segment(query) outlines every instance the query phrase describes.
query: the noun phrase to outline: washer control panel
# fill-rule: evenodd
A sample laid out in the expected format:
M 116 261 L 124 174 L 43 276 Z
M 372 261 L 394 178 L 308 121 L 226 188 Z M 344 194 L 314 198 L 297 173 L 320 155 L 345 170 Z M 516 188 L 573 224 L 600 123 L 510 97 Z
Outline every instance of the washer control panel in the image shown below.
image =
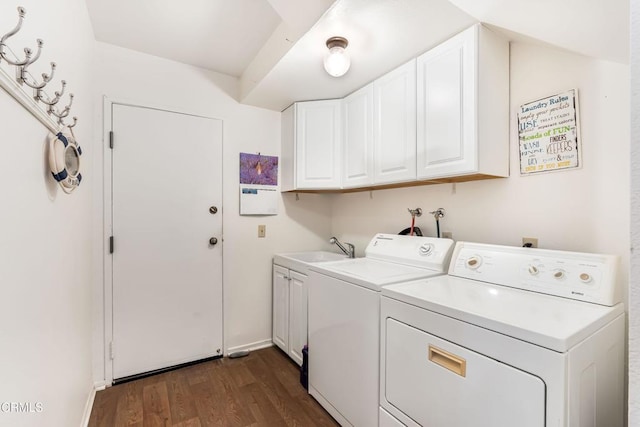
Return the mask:
M 365 251 L 366 257 L 386 261 L 444 272 L 447 271 L 454 245 L 453 240 L 436 238 L 431 237 L 384 234 L 381 233 L 374 236 L 368 245 Z
M 621 294 L 616 276 L 619 261 L 617 256 L 541 249 L 479 244 L 466 242 L 458 242 L 455 248 L 449 270 L 449 275 L 510 287 L 610 306 L 620 302 Z

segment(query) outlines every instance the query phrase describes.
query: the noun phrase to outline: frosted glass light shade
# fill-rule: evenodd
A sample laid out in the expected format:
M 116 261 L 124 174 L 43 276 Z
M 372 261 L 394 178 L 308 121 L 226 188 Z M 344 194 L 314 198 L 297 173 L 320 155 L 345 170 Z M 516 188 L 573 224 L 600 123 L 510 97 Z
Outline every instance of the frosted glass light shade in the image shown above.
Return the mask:
M 345 74 L 349 70 L 350 64 L 350 59 L 348 54 L 345 49 L 348 43 L 347 40 L 341 37 L 334 37 L 327 40 L 327 46 L 329 50 L 324 59 L 324 67 L 328 74 L 334 77 L 339 77 Z

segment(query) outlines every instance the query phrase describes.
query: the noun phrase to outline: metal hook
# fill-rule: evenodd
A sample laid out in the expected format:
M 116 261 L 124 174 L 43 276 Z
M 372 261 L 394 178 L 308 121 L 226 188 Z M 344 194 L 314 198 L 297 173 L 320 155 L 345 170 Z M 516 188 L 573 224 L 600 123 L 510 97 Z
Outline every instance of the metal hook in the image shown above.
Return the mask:
M 41 49 L 42 45 L 42 41 L 38 39 L 38 51 L 34 60 L 32 62 L 31 57 L 32 53 L 31 49 L 27 48 L 24 49 L 25 55 L 25 59 L 16 61 L 9 59 L 5 51 L 6 41 L 11 37 L 20 31 L 26 14 L 26 10 L 22 7 L 18 7 L 19 20 L 15 28 L 9 32 L 4 35 L 0 40 L 0 59 L 4 59 L 7 63 L 16 66 L 22 66 L 28 63 L 33 62 L 38 59 Z
M 42 73 L 43 82 L 38 84 L 35 79 L 31 82 L 27 77 L 27 70 L 30 65 L 37 61 L 40 55 L 40 49 L 36 56 L 31 60 L 24 65 L 18 68 L 17 71 L 18 76 L 17 78 L 19 83 L 23 83 L 32 88 L 36 90 L 43 89 L 53 78 L 55 72 L 56 66 L 55 62 L 51 62 L 51 74 Z M 42 40 L 38 39 L 39 49 L 44 44 Z
M 73 124 L 69 125 L 64 124 L 66 125 L 65 126 L 69 128 L 70 129 L 71 129 L 77 125 L 77 121 L 78 121 L 77 117 L 74 116 L 72 119 L 73 119 Z
M 32 84 L 28 79 L 26 75 L 26 66 L 21 68 L 21 72 L 20 81 L 32 88 L 38 91 L 42 89 L 52 80 L 55 73 L 56 66 L 56 62 L 51 62 L 51 74 L 42 73 L 42 77 L 43 79 L 42 83 L 38 84 L 35 80 L 35 78 Z M 37 100 L 37 91 L 35 97 Z
M 67 117 L 69 115 L 71 107 L 73 103 L 74 96 L 73 94 L 69 94 L 70 101 L 68 105 L 60 112 L 53 106 L 49 106 L 49 113 L 53 115 L 58 118 L 58 122 L 59 124 L 63 124 L 63 119 Z M 58 95 L 57 91 L 55 95 Z
M 37 100 L 38 100 L 51 107 L 55 105 L 59 102 L 65 91 L 66 85 L 66 81 L 62 79 L 61 83 L 62 87 L 60 92 L 56 91 L 54 92 L 55 96 L 56 97 L 52 100 L 47 100 L 44 96 L 43 98 L 43 93 L 42 89 L 37 89 L 36 96 Z

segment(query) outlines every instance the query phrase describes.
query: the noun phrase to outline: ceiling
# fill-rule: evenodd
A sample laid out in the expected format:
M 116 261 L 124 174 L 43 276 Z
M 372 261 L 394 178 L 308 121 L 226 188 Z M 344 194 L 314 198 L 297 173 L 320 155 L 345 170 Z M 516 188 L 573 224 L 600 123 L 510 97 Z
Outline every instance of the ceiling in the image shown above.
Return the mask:
M 237 77 L 240 83 L 240 102 L 280 111 L 294 101 L 342 97 L 476 22 L 483 22 L 504 33 L 509 39 L 542 42 L 585 55 L 628 64 L 629 36 L 629 0 L 621 0 L 427 0 L 183 0 L 179 2 L 172 0 L 86 0 L 97 40 Z M 335 79 L 324 72 L 322 65 L 326 39 L 338 35 L 348 38 L 352 67 L 345 76 Z

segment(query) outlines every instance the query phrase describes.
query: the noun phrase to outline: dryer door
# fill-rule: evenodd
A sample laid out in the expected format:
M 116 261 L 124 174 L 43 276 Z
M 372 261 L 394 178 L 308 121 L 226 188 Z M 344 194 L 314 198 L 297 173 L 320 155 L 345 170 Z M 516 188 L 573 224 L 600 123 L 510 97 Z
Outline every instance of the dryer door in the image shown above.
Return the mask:
M 384 369 L 386 380 L 385 396 L 388 402 L 421 425 L 432 427 L 505 427 L 509 426 L 528 427 L 543 427 L 545 423 L 545 384 L 540 378 L 454 344 L 388 317 L 386 327 L 386 363 Z

